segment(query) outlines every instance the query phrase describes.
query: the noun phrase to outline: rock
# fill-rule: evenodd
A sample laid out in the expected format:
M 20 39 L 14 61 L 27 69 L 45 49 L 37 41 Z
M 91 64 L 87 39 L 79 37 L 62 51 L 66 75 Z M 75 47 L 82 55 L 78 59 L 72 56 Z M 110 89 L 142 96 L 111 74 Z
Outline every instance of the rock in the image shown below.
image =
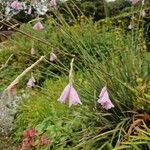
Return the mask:
M 19 99 L 14 93 L 8 93 L 10 94 L 6 93 L 8 94 L 0 94 L 0 135 L 6 136 L 10 133 L 11 129 L 15 114 L 17 111 L 17 106 Z
M 9 134 L 12 129 L 12 125 L 14 121 L 18 108 L 19 104 L 22 100 L 25 100 L 29 98 L 29 96 L 23 89 L 21 92 L 20 90 L 20 95 L 17 95 L 16 91 L 5 93 L 0 93 L 0 136 L 2 136 L 2 135 L 6 137 L 10 135 Z

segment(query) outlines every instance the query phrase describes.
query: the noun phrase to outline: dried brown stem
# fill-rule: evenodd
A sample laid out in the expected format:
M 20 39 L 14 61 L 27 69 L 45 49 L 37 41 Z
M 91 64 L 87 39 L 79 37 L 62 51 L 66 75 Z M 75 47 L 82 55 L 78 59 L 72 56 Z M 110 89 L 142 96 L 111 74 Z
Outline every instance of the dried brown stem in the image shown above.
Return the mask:
M 39 58 L 36 62 L 26 69 L 18 76 L 17 77 L 4 91 L 4 93 L 9 92 L 12 88 L 14 85 L 18 84 L 21 78 L 27 74 L 30 70 L 41 62 L 45 57 L 46 56 L 41 56 L 40 59 Z

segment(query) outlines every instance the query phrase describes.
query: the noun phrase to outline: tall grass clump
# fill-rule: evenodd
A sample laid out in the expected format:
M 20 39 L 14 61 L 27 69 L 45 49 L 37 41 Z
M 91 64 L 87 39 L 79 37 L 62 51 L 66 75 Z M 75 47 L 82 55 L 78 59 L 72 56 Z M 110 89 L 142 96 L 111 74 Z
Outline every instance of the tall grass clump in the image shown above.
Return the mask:
M 105 149 L 108 145 L 114 147 L 118 145 L 121 145 L 128 135 L 133 134 L 134 128 L 131 132 L 131 126 L 133 126 L 138 119 L 142 119 L 146 123 L 150 122 L 145 117 L 149 118 L 149 102 L 150 98 L 149 91 L 149 86 L 150 84 L 149 79 L 150 75 L 149 60 L 150 55 L 145 48 L 145 43 L 142 28 L 139 28 L 142 23 L 142 20 L 138 20 L 137 24 L 130 30 L 125 30 L 119 27 L 109 26 L 103 26 L 99 27 L 96 23 L 94 23 L 90 20 L 86 20 L 82 21 L 84 22 L 76 23 L 72 26 L 62 26 L 59 36 L 60 36 L 63 42 L 61 46 L 65 50 L 71 49 L 78 59 L 78 63 L 81 62 L 84 71 L 84 75 L 92 90 L 90 91 L 84 91 L 84 97 L 86 97 L 85 103 L 89 103 L 96 110 L 93 111 L 94 115 L 90 112 L 88 117 L 91 118 L 91 122 L 95 122 L 92 128 L 105 128 L 101 131 L 95 129 L 96 135 L 91 131 L 91 135 L 84 139 L 75 146 L 75 148 L 85 148 L 89 149 L 91 148 L 96 149 L 102 147 Z M 110 96 L 115 106 L 115 108 L 110 111 L 103 110 L 100 106 L 96 103 L 100 89 L 106 85 L 109 90 Z M 97 121 L 102 123 L 97 126 L 96 121 L 92 121 L 95 117 L 99 118 Z M 136 141 L 135 143 L 128 146 L 131 148 L 136 145 Z M 143 127 L 141 122 L 135 126 Z M 85 115 L 83 111 L 82 113 L 83 117 Z M 99 115 L 95 112 L 99 111 Z M 109 18 L 108 20 L 108 25 L 109 25 Z M 103 117 L 106 113 L 106 115 L 103 119 Z M 142 146 L 137 145 L 142 148 L 143 144 Z M 146 147 L 149 145 L 148 142 Z M 88 111 L 85 112 L 88 114 Z

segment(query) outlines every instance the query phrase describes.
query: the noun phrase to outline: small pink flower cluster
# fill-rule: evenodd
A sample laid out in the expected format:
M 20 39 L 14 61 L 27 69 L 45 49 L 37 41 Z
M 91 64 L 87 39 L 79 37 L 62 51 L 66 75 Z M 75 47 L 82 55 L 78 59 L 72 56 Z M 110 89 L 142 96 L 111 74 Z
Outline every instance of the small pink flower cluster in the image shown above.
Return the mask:
M 16 0 L 11 3 L 11 7 L 15 10 L 22 10 L 23 8 L 21 3 L 19 2 L 17 1 L 19 0 Z
M 50 145 L 51 142 L 49 141 L 47 136 L 45 135 L 39 136 L 36 130 L 34 129 L 27 129 L 23 131 L 23 136 L 22 145 L 17 147 L 16 150 L 27 150 L 35 148 L 34 149 L 37 147 L 41 147 L 39 146 L 44 147 L 42 146 L 47 147 L 49 145 Z
M 52 7 L 55 7 L 57 5 L 56 0 L 50 0 L 49 4 L 51 8 Z
M 10 5 L 10 7 L 14 9 L 15 10 L 23 10 L 23 4 L 17 0 L 14 0 Z M 57 5 L 56 0 L 50 0 L 49 2 L 49 6 L 52 7 L 56 7 Z M 27 13 L 28 14 L 30 15 L 32 13 L 32 9 L 31 6 L 30 6 Z

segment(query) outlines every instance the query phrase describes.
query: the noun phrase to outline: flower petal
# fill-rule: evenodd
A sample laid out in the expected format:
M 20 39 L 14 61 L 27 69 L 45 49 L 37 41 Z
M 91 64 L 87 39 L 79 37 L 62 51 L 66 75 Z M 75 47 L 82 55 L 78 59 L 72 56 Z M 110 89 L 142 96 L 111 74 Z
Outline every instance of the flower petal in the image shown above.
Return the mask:
M 133 29 L 133 27 L 131 23 L 130 24 L 128 27 L 128 29 L 131 29 L 129 30 Z
M 34 55 L 35 53 L 35 49 L 32 47 L 30 51 L 31 55 Z
M 109 98 L 109 97 L 106 86 L 104 87 L 103 88 L 100 93 L 98 101 L 98 103 L 100 103 L 104 109 L 105 108 L 107 110 L 113 108 L 111 107 L 115 107 L 114 106 Z
M 32 13 L 32 9 L 31 6 L 30 6 L 27 13 L 28 14 L 30 15 Z
M 49 5 L 51 6 L 49 7 L 53 7 L 57 5 L 56 0 L 50 0 Z
M 32 75 L 31 78 L 28 80 L 27 85 L 29 88 L 35 87 L 35 83 L 36 81 L 34 77 Z
M 49 60 L 52 62 L 56 60 L 57 58 L 56 54 L 52 52 L 51 51 Z
M 107 90 L 107 88 L 108 87 L 104 86 L 101 91 L 99 95 L 99 98 L 103 97 L 103 96 Z
M 33 27 L 33 29 L 39 31 L 43 29 L 44 28 L 42 24 L 40 23 L 42 22 L 37 22 Z
M 17 10 L 22 10 L 23 8 L 21 3 L 16 0 L 12 2 L 10 6 L 14 9 Z
M 58 100 L 59 101 L 62 103 L 66 103 L 65 102 L 68 98 L 70 92 L 71 86 L 70 82 L 64 89 L 62 93 L 61 94 L 61 95 Z
M 75 87 L 71 86 L 69 97 L 69 107 L 71 107 L 73 105 L 77 105 L 78 103 L 81 104 L 83 103 L 81 102 L 77 92 L 74 88 Z

